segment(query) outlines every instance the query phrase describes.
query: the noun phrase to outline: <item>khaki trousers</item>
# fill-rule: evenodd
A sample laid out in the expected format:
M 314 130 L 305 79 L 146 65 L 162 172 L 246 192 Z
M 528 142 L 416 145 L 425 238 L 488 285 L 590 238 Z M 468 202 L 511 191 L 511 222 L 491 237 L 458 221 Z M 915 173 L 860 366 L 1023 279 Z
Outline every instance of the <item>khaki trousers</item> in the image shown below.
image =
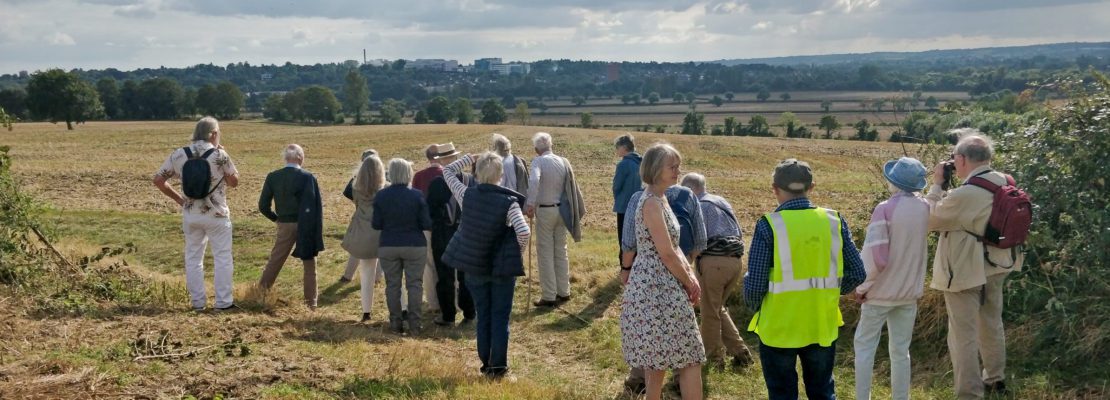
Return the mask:
M 264 289 L 271 289 L 297 241 L 297 223 L 288 223 L 278 222 L 274 246 L 268 261 L 262 273 L 259 284 Z M 317 293 L 316 264 L 315 259 L 303 260 L 303 287 L 305 304 L 311 307 L 317 307 Z
M 1002 287 L 1008 274 L 1000 274 L 988 277 L 985 285 L 957 292 L 945 292 L 944 296 L 948 315 L 948 335 L 947 340 L 952 364 L 955 383 L 955 392 L 958 399 L 981 399 L 984 395 L 984 384 L 990 384 L 1004 380 L 1005 356 L 1005 337 L 1002 316 Z M 980 356 L 982 360 L 982 370 L 980 366 Z
M 541 207 L 537 205 L 535 231 L 538 262 L 538 271 L 541 289 L 541 299 L 551 301 L 556 300 L 556 296 L 570 296 L 569 262 L 567 252 L 567 229 L 557 207 Z
M 701 321 L 700 328 L 708 360 L 719 360 L 725 357 L 724 350 L 730 356 L 739 356 L 749 352 L 734 323 L 724 302 L 742 283 L 741 258 L 716 256 L 702 256 L 697 261 L 697 275 L 702 288 L 701 299 Z

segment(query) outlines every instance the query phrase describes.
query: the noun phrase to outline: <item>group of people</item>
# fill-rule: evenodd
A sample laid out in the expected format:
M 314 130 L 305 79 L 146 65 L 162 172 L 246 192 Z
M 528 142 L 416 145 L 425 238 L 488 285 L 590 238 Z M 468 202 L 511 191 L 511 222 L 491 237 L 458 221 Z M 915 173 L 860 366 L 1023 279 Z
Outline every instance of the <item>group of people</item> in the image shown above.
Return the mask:
M 453 327 L 461 311 L 463 325 L 475 324 L 481 373 L 496 379 L 507 374 L 509 321 L 517 277 L 525 275 L 524 263 L 531 237 L 535 233 L 542 296 L 533 304 L 537 307 L 555 307 L 571 299 L 567 236 L 580 241 L 585 206 L 569 160 L 554 154 L 551 135 L 540 132 L 531 139 L 536 156 L 530 165 L 512 152 L 511 142 L 503 135 L 493 133 L 489 151 L 463 155 L 450 143 L 429 145 L 424 152 L 429 166 L 414 173 L 411 162 L 399 157 L 384 163 L 374 148 L 361 153 L 361 162 L 343 194 L 356 205 L 341 246 L 350 255 L 340 283 L 351 282 L 360 271 L 362 322 L 370 320 L 375 280 L 384 277 L 389 330 L 399 334 L 418 335 L 423 329 L 425 299 L 440 314 L 432 320 L 438 326 Z M 225 189 L 238 186 L 238 171 L 220 141 L 219 121 L 207 116 L 197 122 L 191 144 L 174 151 L 154 176 L 154 185 L 182 207 L 187 287 L 194 310 L 207 308 L 202 257 L 210 241 L 213 248 L 217 310 L 235 309 L 232 292 L 231 224 Z M 316 256 L 324 249 L 321 193 L 315 176 L 304 169 L 305 151 L 299 144 L 288 144 L 281 155 L 285 166 L 266 175 L 257 209 L 276 224 L 275 242 L 258 284 L 264 291 L 272 288 L 289 255 L 302 259 L 304 302 L 309 309 L 317 308 Z M 174 178 L 182 180 L 181 194 L 167 182 Z M 535 218 L 534 228 L 526 221 Z
M 928 232 L 939 232 L 931 287 L 943 291 L 949 320 L 948 339 L 958 399 L 981 398 L 985 392 L 1004 392 L 1005 343 L 1002 322 L 1002 286 L 1009 272 L 1021 269 L 1021 254 L 992 247 L 981 239 L 992 209 L 993 193 L 969 184 L 946 191 L 943 162 L 934 169 L 928 194 L 929 173 L 920 161 L 906 157 L 888 162 L 882 171 L 892 195 L 874 209 L 861 252 L 855 247 L 847 222 L 837 211 L 816 206 L 808 199 L 816 184 L 811 166 L 792 158 L 775 165 L 770 188 L 780 206 L 755 221 L 745 272 L 743 230 L 729 201 L 710 192 L 704 174 L 681 173 L 682 155 L 668 143 L 656 143 L 640 156 L 632 135 L 622 135 L 613 144 L 619 160 L 613 181 L 621 282 L 625 285 L 620 321 L 623 354 L 631 368 L 625 389 L 660 399 L 667 369 L 684 399 L 702 397 L 702 364 L 743 369 L 756 361 L 731 318 L 725 301 L 741 287 L 746 305 L 755 313 L 747 328 L 759 336 L 759 358 L 771 400 L 798 398 L 797 360 L 801 360 L 806 393 L 810 399 L 835 399 L 833 369 L 839 328 L 843 323 L 838 301 L 845 294 L 862 304 L 854 341 L 857 398 L 869 398 L 874 357 L 883 325 L 889 330 L 892 397 L 908 399 L 910 382 L 909 345 L 926 272 Z M 530 165 L 513 152 L 509 139 L 494 133 L 489 151 L 463 155 L 451 143 L 429 145 L 424 152 L 429 166 L 414 173 L 411 162 L 395 157 L 385 164 L 375 150 L 367 149 L 344 194 L 356 206 L 341 245 L 350 255 L 341 283 L 350 282 L 360 270 L 362 321 L 370 320 L 374 282 L 384 276 L 389 329 L 397 333 L 420 334 L 426 304 L 439 312 L 433 323 L 453 327 L 461 311 L 463 324 L 474 323 L 482 374 L 496 379 L 508 373 L 509 321 L 517 277 L 523 276 L 531 236 L 535 236 L 541 294 L 535 307 L 556 307 L 571 299 L 567 236 L 580 241 L 585 206 L 569 160 L 554 153 L 551 135 L 541 132 L 531 138 L 536 155 Z M 207 244 L 213 249 L 216 310 L 234 309 L 232 286 L 231 224 L 225 189 L 239 185 L 238 171 L 222 144 L 218 120 L 206 116 L 197 123 L 190 144 L 173 152 L 154 176 L 154 185 L 182 207 L 186 280 L 193 309 L 202 310 L 207 306 L 202 263 Z M 316 256 L 323 250 L 321 193 L 315 177 L 303 168 L 305 149 L 292 143 L 281 152 L 285 166 L 267 175 L 259 200 L 259 211 L 276 224 L 275 243 L 258 285 L 270 290 L 290 253 L 303 261 L 304 302 L 310 308 L 317 307 Z M 978 132 L 964 132 L 953 153 L 955 174 L 964 180 L 977 176 L 999 186 L 1010 178 L 991 169 L 992 143 Z M 182 179 L 183 194 L 167 184 L 172 178 Z
M 937 165 L 931 174 L 920 161 L 907 157 L 888 161 L 882 170 L 891 196 L 874 208 L 862 251 L 856 248 L 846 221 L 839 212 L 815 205 L 808 197 L 817 185 L 810 164 L 786 158 L 773 169 L 770 189 L 780 205 L 757 220 L 750 244 L 746 272 L 741 260 L 744 252 L 743 234 L 731 205 L 724 198 L 709 193 L 705 176 L 692 172 L 680 177 L 682 155 L 669 144 L 655 144 L 640 157 L 631 135 L 623 135 L 614 144 L 619 161 L 614 177 L 613 191 L 621 253 L 621 281 L 626 285 L 620 321 L 623 354 L 631 369 L 624 388 L 656 400 L 661 397 L 666 370 L 674 370 L 674 384 L 685 400 L 702 398 L 702 365 L 742 368 L 755 363 L 724 303 L 741 286 L 746 306 L 755 313 L 747 327 L 759 337 L 759 358 L 770 399 L 798 399 L 797 365 L 800 360 L 806 394 L 809 399 L 835 399 L 833 372 L 839 329 L 843 324 L 839 303 L 844 295 L 862 304 L 854 339 L 856 399 L 870 399 L 874 359 L 883 325 L 888 329 L 893 399 L 910 398 L 910 347 L 918 300 L 923 294 L 929 231 L 939 232 L 931 287 L 943 292 L 948 313 L 948 340 L 957 399 L 981 399 L 985 393 L 1004 393 L 1005 340 L 1002 319 L 1002 287 L 1008 273 L 1021 269 L 1022 254 L 991 246 L 983 239 L 995 194 L 979 185 L 965 185 L 946 190 L 945 162 Z M 977 177 L 1000 187 L 1013 179 L 991 168 L 992 141 L 973 130 L 961 130 L 950 163 L 963 181 Z M 700 306 L 700 326 L 694 306 Z

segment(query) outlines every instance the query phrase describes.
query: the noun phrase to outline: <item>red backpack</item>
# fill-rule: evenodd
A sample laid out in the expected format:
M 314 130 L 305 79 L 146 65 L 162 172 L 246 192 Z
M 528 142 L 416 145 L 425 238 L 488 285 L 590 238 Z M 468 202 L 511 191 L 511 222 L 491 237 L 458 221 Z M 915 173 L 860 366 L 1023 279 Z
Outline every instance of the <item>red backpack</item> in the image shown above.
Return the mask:
M 978 238 L 986 244 L 1003 249 L 1009 249 L 1024 244 L 1030 231 L 1032 220 L 1032 204 L 1028 195 L 1022 190 L 1016 187 L 1016 183 L 1010 175 L 1006 175 L 1006 184 L 1002 186 L 996 185 L 988 180 L 979 176 L 971 177 L 966 183 L 991 191 L 994 195 L 991 213 L 984 234 Z

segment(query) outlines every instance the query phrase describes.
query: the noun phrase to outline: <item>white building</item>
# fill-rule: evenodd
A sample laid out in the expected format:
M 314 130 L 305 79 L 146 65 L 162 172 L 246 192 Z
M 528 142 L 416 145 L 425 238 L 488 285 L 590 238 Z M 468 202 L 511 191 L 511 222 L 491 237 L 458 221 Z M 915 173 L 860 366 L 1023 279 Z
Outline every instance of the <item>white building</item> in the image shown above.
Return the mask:
M 424 69 L 454 72 L 458 70 L 459 65 L 457 60 L 431 59 L 418 59 L 406 62 L 404 68 L 407 69 Z

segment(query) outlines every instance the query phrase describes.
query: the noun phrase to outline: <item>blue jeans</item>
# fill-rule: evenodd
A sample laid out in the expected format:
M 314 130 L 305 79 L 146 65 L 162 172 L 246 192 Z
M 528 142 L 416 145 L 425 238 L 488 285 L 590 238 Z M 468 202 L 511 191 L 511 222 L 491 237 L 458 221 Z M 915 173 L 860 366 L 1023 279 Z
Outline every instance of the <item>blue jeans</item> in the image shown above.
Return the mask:
M 482 373 L 501 374 L 508 369 L 507 356 L 509 333 L 509 322 L 515 288 L 515 277 L 495 277 L 487 275 L 467 274 L 465 283 L 473 299 L 477 318 L 476 325 L 476 334 L 478 355 L 482 365 L 481 369 Z
M 801 348 L 777 348 L 761 344 L 759 353 L 764 376 L 768 390 L 770 400 L 798 400 L 798 379 L 796 371 L 796 360 L 800 358 L 807 397 L 811 400 L 836 400 L 833 373 L 836 341 L 828 347 L 822 347 L 816 344 L 811 345 Z

